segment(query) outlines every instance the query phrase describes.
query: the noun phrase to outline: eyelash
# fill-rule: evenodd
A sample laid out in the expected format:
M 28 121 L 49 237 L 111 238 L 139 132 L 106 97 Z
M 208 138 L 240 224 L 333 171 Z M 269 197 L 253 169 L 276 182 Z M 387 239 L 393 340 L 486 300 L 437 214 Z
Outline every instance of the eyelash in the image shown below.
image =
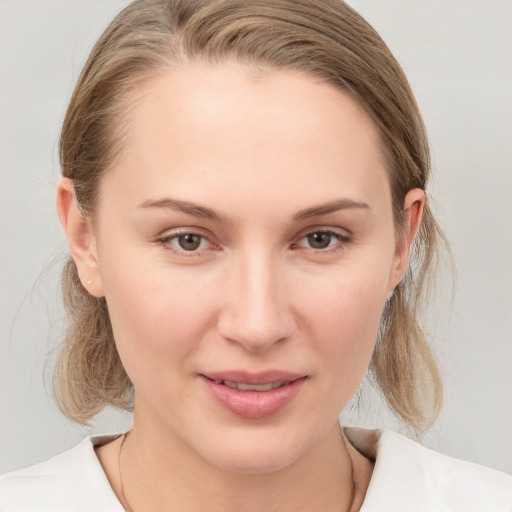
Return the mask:
M 332 230 L 328 229 L 323 229 L 319 229 L 313 230 L 306 233 L 300 237 L 299 242 L 311 235 L 316 234 L 325 234 L 337 239 L 337 243 L 335 243 L 332 247 L 328 247 L 323 249 L 318 249 L 314 250 L 314 254 L 321 254 L 323 255 L 335 253 L 341 250 L 346 249 L 346 245 L 350 243 L 352 240 L 350 237 L 337 231 Z M 296 243 L 292 244 L 296 246 Z
M 300 237 L 297 242 L 292 243 L 292 247 L 299 247 L 299 242 L 314 234 L 323 234 L 328 235 L 337 239 L 337 243 L 330 247 L 322 249 L 313 249 L 311 246 L 310 249 L 314 250 L 314 254 L 323 254 L 321 255 L 331 254 L 345 249 L 347 244 L 352 243 L 352 238 L 339 232 L 333 230 L 320 228 L 313 230 L 307 232 Z M 195 250 L 191 251 L 187 251 L 183 249 L 177 249 L 172 246 L 171 242 L 181 236 L 190 235 L 197 236 L 215 246 L 205 235 L 196 232 L 192 230 L 184 230 L 180 231 L 176 231 L 159 239 L 155 240 L 155 244 L 173 252 L 178 255 L 186 257 L 196 257 L 202 255 L 203 251 L 199 251 Z
M 187 251 L 183 249 L 178 249 L 172 246 L 172 241 L 182 236 L 190 235 L 197 236 L 201 238 L 201 243 L 205 240 L 214 245 L 206 236 L 193 230 L 188 230 L 184 229 L 184 230 L 175 231 L 172 233 L 156 240 L 155 239 L 155 244 L 173 252 L 174 253 L 180 256 L 187 257 L 196 257 L 202 255 L 203 251 Z

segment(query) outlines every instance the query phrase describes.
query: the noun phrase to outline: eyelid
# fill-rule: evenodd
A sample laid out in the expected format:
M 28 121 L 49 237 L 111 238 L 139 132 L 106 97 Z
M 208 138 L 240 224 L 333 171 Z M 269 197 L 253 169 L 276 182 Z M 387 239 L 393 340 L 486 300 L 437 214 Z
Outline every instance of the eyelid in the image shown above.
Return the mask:
M 320 232 L 325 233 L 330 233 L 334 235 L 339 236 L 343 238 L 349 239 L 353 238 L 353 234 L 348 230 L 343 228 L 326 225 L 313 225 L 315 226 L 310 226 L 300 231 L 296 238 L 296 239 L 300 239 L 306 236 L 311 234 Z
M 155 245 L 163 247 L 179 256 L 189 257 L 200 256 L 204 255 L 205 251 L 212 250 L 219 250 L 219 246 L 213 241 L 211 236 L 204 233 L 203 229 L 190 227 L 181 227 L 179 228 L 171 229 L 165 231 L 154 240 Z M 205 240 L 209 243 L 210 247 L 201 250 L 187 251 L 183 249 L 181 250 L 172 245 L 171 241 L 179 236 L 188 235 L 188 234 L 198 236 Z
M 351 243 L 353 240 L 353 236 L 346 230 L 339 228 L 324 226 L 314 226 L 308 228 L 300 233 L 292 245 L 296 245 L 301 249 L 313 251 L 314 254 L 322 254 L 324 255 L 336 252 L 345 248 L 347 244 Z M 298 246 L 298 243 L 310 235 L 316 233 L 324 233 L 329 234 L 337 238 L 338 242 L 333 246 L 322 249 L 316 249 L 312 247 L 308 248 L 306 247 Z
M 163 247 L 179 256 L 190 257 L 204 256 L 204 253 L 211 250 L 221 250 L 220 245 L 212 240 L 213 236 L 210 234 L 206 234 L 202 228 L 190 227 L 181 227 L 167 230 L 155 238 L 154 243 L 158 246 Z M 311 226 L 301 231 L 292 244 L 292 248 L 300 248 L 318 254 L 324 255 L 336 252 L 345 248 L 347 244 L 353 242 L 353 236 L 348 230 L 329 226 Z M 185 251 L 187 250 L 176 248 L 170 241 L 182 235 L 188 234 L 195 235 L 200 237 L 208 242 L 209 247 L 201 250 Z M 300 246 L 298 243 L 313 233 L 324 233 L 329 234 L 338 239 L 338 243 L 323 249 L 317 249 Z

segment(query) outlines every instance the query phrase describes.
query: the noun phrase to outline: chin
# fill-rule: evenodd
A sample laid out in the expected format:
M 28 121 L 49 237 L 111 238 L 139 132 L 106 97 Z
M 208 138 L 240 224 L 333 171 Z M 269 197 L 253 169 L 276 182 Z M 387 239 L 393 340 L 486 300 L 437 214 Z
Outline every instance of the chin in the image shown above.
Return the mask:
M 273 451 L 269 452 L 261 450 L 255 450 L 235 451 L 228 453 L 220 454 L 209 462 L 221 469 L 228 472 L 243 474 L 262 474 L 275 472 L 289 466 L 295 461 L 295 457 L 285 453 Z
M 211 440 L 212 444 L 203 451 L 203 457 L 211 464 L 226 471 L 244 474 L 261 474 L 275 472 L 291 465 L 307 451 L 305 444 L 298 439 L 294 439 L 290 432 L 284 432 L 285 436 L 268 431 L 264 436 L 251 434 L 235 435 L 229 435 L 223 440 Z

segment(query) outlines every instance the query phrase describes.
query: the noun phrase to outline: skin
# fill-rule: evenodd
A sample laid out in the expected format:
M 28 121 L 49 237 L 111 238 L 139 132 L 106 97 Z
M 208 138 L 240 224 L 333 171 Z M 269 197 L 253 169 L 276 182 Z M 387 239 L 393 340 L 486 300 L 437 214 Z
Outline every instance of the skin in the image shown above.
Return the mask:
M 118 162 L 102 178 L 95 228 L 77 210 L 72 183 L 65 178 L 58 187 L 58 208 L 81 279 L 91 294 L 107 298 L 118 351 L 135 388 L 134 426 L 123 448 L 123 481 L 132 510 L 228 511 L 347 510 L 352 500 L 351 462 L 339 431 L 338 416 L 356 390 L 369 364 L 386 299 L 402 278 L 424 204 L 424 192 L 416 189 L 406 194 L 403 226 L 397 231 L 393 222 L 389 181 L 378 132 L 366 113 L 344 92 L 307 74 L 282 70 L 256 73 L 238 63 L 210 65 L 188 64 L 172 74 L 164 74 L 147 85 L 127 117 L 127 143 Z M 198 374 L 232 369 L 255 372 L 271 369 L 291 371 L 308 376 L 297 396 L 278 413 L 263 419 L 244 419 L 215 404 Z M 349 446 L 358 486 L 352 510 L 359 510 L 372 472 L 372 463 Z M 121 498 L 118 466 L 119 440 L 98 449 L 98 456 L 116 494 Z M 214 218 L 207 218 L 162 202 L 164 198 L 190 203 L 214 211 Z M 179 234 L 200 234 L 198 249 L 187 251 L 180 247 Z M 310 233 L 319 233 L 327 247 L 312 247 Z M 328 212 L 306 210 L 333 204 L 344 207 Z

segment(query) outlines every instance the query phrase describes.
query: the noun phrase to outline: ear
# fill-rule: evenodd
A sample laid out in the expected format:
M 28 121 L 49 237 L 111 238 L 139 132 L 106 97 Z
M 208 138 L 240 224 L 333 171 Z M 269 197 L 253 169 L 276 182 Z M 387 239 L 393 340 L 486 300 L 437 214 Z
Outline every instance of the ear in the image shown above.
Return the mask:
M 419 229 L 423 213 L 425 202 L 425 194 L 423 190 L 415 188 L 409 191 L 405 197 L 403 215 L 401 230 L 398 237 L 393 264 L 390 275 L 388 292 L 391 293 L 400 282 L 405 274 L 408 264 L 409 257 L 412 245 Z
M 79 209 L 72 180 L 68 178 L 63 178 L 58 185 L 56 202 L 59 217 L 67 237 L 69 247 L 73 258 L 75 262 L 82 285 L 93 295 L 97 297 L 104 297 L 103 286 L 99 271 L 98 258 L 96 246 L 96 241 L 90 221 L 82 215 Z

